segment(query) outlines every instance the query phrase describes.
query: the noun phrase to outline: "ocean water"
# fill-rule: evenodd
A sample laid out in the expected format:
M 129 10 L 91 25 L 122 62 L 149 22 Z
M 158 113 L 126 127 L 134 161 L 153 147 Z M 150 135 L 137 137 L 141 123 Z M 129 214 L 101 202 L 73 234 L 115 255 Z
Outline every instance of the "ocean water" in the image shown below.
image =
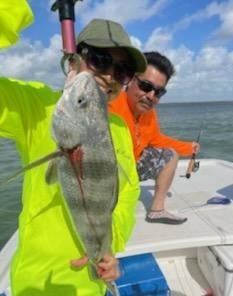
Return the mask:
M 194 103 L 185 103 L 163 104 L 158 105 L 158 109 L 160 121 L 161 131 L 166 134 L 179 139 L 190 141 L 196 140 L 201 129 L 200 141 L 201 149 L 198 158 L 215 158 L 233 161 L 233 101 L 229 102 L 216 102 Z
M 200 133 L 200 139 L 201 149 L 197 159 L 206 158 L 215 158 L 227 160 L 233 162 L 233 101 L 231 102 L 185 103 L 161 104 L 157 107 L 160 120 L 161 131 L 166 134 L 179 139 L 190 141 L 196 140 Z M 17 221 L 21 208 L 21 187 L 22 177 L 0 188 L 0 249 L 17 228 Z M 8 140 L 0 139 L 0 180 L 12 173 L 21 166 L 20 164 L 14 143 Z

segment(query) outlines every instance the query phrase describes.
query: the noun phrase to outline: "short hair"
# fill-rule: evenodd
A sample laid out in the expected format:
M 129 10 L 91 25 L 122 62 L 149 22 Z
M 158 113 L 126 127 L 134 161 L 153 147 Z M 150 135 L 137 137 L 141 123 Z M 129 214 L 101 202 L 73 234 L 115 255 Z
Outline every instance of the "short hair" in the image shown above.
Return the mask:
M 175 69 L 173 65 L 169 59 L 165 56 L 155 51 L 151 51 L 153 52 L 145 52 L 144 54 L 146 58 L 148 65 L 152 65 L 162 73 L 166 75 L 167 79 L 167 82 L 175 73 Z

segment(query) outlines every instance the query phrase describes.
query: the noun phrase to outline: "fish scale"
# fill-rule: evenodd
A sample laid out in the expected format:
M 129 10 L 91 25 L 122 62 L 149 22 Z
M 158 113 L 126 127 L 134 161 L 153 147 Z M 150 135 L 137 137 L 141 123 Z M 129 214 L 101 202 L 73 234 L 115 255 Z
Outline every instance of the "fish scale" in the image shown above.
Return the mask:
M 74 222 L 77 228 L 85 247 L 88 257 L 97 261 L 107 253 L 111 253 L 111 219 L 112 213 L 115 203 L 114 188 L 116 181 L 116 170 L 115 163 L 107 162 L 106 155 L 105 153 L 103 160 L 99 159 L 98 155 L 103 155 L 103 151 L 97 151 L 102 149 L 96 149 L 94 157 L 98 159 L 97 167 L 100 168 L 102 163 L 103 170 L 100 172 L 97 170 L 95 165 L 97 161 L 95 158 L 90 161 L 91 154 L 83 146 L 84 153 L 83 162 L 83 172 L 84 180 L 82 181 L 82 185 L 86 207 L 83 206 L 82 194 L 75 174 L 69 160 L 65 157 L 59 158 L 59 180 L 67 203 Z M 96 240 L 93 228 L 93 224 L 98 234 L 98 240 Z M 90 221 L 88 220 L 87 211 L 92 224 L 90 226 Z M 89 243 L 90 239 L 93 243 Z M 89 160 L 87 163 L 85 159 Z M 108 243 L 106 245 L 106 239 Z
M 58 102 L 53 115 L 52 124 L 52 128 L 53 136 L 59 148 L 66 151 L 75 147 L 80 146 L 83 152 L 82 162 L 82 172 L 79 165 L 72 166 L 70 159 L 65 155 L 53 161 L 58 168 L 58 177 L 67 205 L 72 217 L 75 227 L 78 232 L 83 244 L 84 250 L 93 263 L 97 263 L 106 254 L 111 254 L 112 230 L 112 212 L 117 202 L 118 190 L 118 183 L 117 164 L 114 149 L 108 124 L 107 101 L 107 96 L 101 91 L 92 75 L 86 72 L 81 72 L 71 82 L 67 84 L 61 98 Z M 51 179 L 55 179 L 53 175 L 47 174 Z M 83 179 L 77 178 L 77 174 L 83 177 Z

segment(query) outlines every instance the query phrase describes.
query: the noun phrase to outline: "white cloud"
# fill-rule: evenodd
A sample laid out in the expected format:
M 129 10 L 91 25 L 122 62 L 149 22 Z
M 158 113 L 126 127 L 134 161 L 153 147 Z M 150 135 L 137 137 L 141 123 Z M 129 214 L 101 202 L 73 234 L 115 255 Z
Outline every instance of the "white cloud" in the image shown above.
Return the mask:
M 155 29 L 154 30 L 145 44 L 144 49 L 144 51 L 148 51 L 156 49 L 157 51 L 161 51 L 162 52 L 168 48 L 172 39 L 172 34 L 167 30 L 160 27 L 159 27 Z
M 222 9 L 222 6 L 215 2 L 212 2 L 203 9 L 196 12 L 190 15 L 186 15 L 184 18 L 179 21 L 174 25 L 173 32 L 179 30 L 185 29 L 193 23 L 196 22 L 200 22 L 210 18 L 214 16 L 219 15 Z
M 233 0 L 226 2 L 214 2 L 207 6 L 203 11 L 199 11 L 191 16 L 185 18 L 173 26 L 172 30 L 168 28 L 156 27 L 144 43 L 135 36 L 131 36 L 132 43 L 143 51 L 157 50 L 169 57 L 175 66 L 176 70 L 176 74 L 169 83 L 167 96 L 161 101 L 187 101 L 233 99 L 233 52 L 225 47 L 219 45 L 220 42 L 203 47 L 198 53 L 191 50 L 184 45 L 181 45 L 176 48 L 172 48 L 172 41 L 174 37 L 174 30 L 182 29 L 188 26 L 193 22 L 202 21 L 213 16 L 219 16 L 221 23 L 220 27 L 214 34 L 215 39 L 230 37 L 233 26 L 232 6 Z M 0 53 L 0 74 L 28 80 L 39 80 L 44 82 L 55 88 L 62 88 L 65 78 L 60 67 L 61 51 L 60 53 L 61 43 L 60 36 L 56 35 L 50 39 L 49 47 L 45 47 L 38 41 L 33 43 L 29 40 L 22 40 L 15 46 Z M 102 2 L 100 7 L 100 2 L 90 9 L 93 0 L 86 0 L 77 4 L 78 14 L 83 17 L 83 22 L 87 22 L 90 18 L 95 17 L 100 13 L 105 17 L 115 19 L 123 23 L 130 22 L 134 20 L 145 19 L 155 14 L 168 4 L 168 0 L 152 1 L 143 1 L 139 0 L 121 1 L 106 0 Z M 115 6 L 110 9 L 110 4 Z M 89 13 L 83 14 L 84 11 Z
M 177 48 L 166 47 L 162 53 L 169 57 L 176 69 L 176 74 L 171 80 L 168 85 L 168 93 L 162 101 L 168 102 L 177 101 L 192 101 L 229 99 L 233 100 L 233 51 L 230 51 L 223 47 L 205 47 L 200 52 L 195 53 L 183 45 Z M 39 80 L 44 82 L 55 88 L 62 88 L 65 78 L 60 67 L 60 45 L 61 43 L 60 36 L 56 35 L 51 38 L 48 48 L 44 48 L 40 42 L 35 42 L 30 44 L 29 40 L 23 40 L 16 46 L 1 52 L 0 59 L 0 75 L 9 76 L 27 80 Z M 139 38 L 131 37 L 134 44 L 139 47 L 143 47 Z M 147 45 L 151 43 L 152 37 L 148 39 Z
M 141 50 L 142 50 L 142 42 L 138 38 L 134 36 L 130 36 L 131 43 L 136 47 Z
M 230 1 L 224 4 L 219 5 L 219 16 L 221 23 L 220 27 L 213 33 L 213 37 L 219 41 L 226 42 L 233 39 L 233 1 Z
M 198 11 L 191 15 L 186 16 L 181 20 L 174 24 L 173 32 L 185 29 L 193 23 L 198 22 L 202 22 L 215 16 L 219 17 L 220 27 L 213 31 L 210 37 L 210 42 L 213 44 L 217 44 L 220 42 L 227 42 L 233 38 L 233 0 L 221 2 L 213 2 L 208 5 L 203 9 Z
M 163 101 L 177 101 L 220 100 L 224 99 L 229 100 L 233 100 L 233 51 L 228 50 L 226 47 L 221 46 L 222 42 L 227 41 L 233 38 L 233 0 L 220 3 L 212 2 L 202 10 L 200 10 L 191 15 L 185 17 L 181 20 L 174 24 L 172 28 L 165 28 L 158 27 L 154 29 L 144 46 L 143 50 L 157 50 L 169 57 L 175 66 L 176 70 L 176 75 L 171 80 L 168 85 L 169 92 Z M 208 43 L 198 52 L 195 52 L 182 45 L 177 48 L 171 48 L 172 41 L 175 36 L 176 31 L 184 29 L 196 22 L 203 22 L 214 16 L 219 16 L 220 25 L 218 29 L 212 33 Z
M 216 100 L 233 100 L 233 51 L 229 51 L 225 48 L 221 47 L 206 47 L 196 54 L 183 46 L 176 49 L 170 49 L 166 51 L 166 54 L 174 64 L 177 71 L 176 76 L 172 78 L 168 86 L 169 92 L 164 101 L 193 101 Z
M 49 46 L 50 47 L 44 48 L 40 41 L 38 41 L 30 44 L 30 40 L 22 40 L 15 46 L 11 48 L 1 52 L 0 59 L 0 74 L 6 76 L 11 76 L 17 78 L 29 80 L 39 80 L 47 83 L 55 88 L 62 87 L 63 80 L 64 80 L 62 72 L 60 68 L 60 59 L 62 55 L 60 50 L 61 40 L 60 36 L 56 35 L 51 38 Z
M 167 4 L 170 0 L 156 0 L 158 1 L 150 0 L 131 0 L 123 1 L 109 0 L 105 0 L 97 3 L 97 0 L 91 8 L 91 5 L 85 7 L 85 12 L 84 10 L 79 14 L 84 24 L 88 23 L 91 19 L 96 18 L 102 18 L 111 19 L 119 22 L 124 25 L 124 24 L 129 23 L 133 21 L 140 20 L 147 20 L 152 16 L 160 12 Z

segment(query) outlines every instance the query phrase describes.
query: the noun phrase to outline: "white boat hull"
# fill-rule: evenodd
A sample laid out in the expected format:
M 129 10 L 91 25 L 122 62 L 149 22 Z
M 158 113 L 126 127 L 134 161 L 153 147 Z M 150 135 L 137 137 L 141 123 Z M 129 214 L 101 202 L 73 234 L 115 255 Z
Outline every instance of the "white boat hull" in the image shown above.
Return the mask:
M 122 257 L 148 253 L 154 254 L 174 296 L 201 296 L 205 295 L 212 290 L 215 296 L 233 296 L 233 278 L 226 274 L 220 276 L 228 276 L 228 278 L 224 285 L 224 289 L 219 292 L 215 282 L 206 275 L 212 271 L 202 266 L 198 260 L 198 254 L 203 248 L 220 245 L 233 245 L 233 202 L 228 205 L 208 205 L 201 207 L 197 207 L 197 205 L 203 204 L 210 198 L 214 196 L 225 197 L 229 198 L 233 201 L 233 163 L 219 160 L 212 159 L 210 160 L 201 160 L 199 171 L 193 174 L 189 180 L 179 175 L 184 175 L 187 167 L 187 161 L 180 161 L 173 184 L 171 188 L 167 199 L 166 208 L 175 214 L 188 216 L 188 221 L 183 224 L 179 225 L 154 224 L 145 222 L 146 209 L 150 207 L 154 186 L 153 180 L 147 181 L 142 183 L 142 191 L 141 198 L 138 204 L 137 213 L 137 222 L 130 240 L 124 253 L 118 254 L 118 258 Z M 10 296 L 8 271 L 10 259 L 16 247 L 17 241 L 17 235 L 16 233 L 0 253 L 0 294 L 4 292 Z

